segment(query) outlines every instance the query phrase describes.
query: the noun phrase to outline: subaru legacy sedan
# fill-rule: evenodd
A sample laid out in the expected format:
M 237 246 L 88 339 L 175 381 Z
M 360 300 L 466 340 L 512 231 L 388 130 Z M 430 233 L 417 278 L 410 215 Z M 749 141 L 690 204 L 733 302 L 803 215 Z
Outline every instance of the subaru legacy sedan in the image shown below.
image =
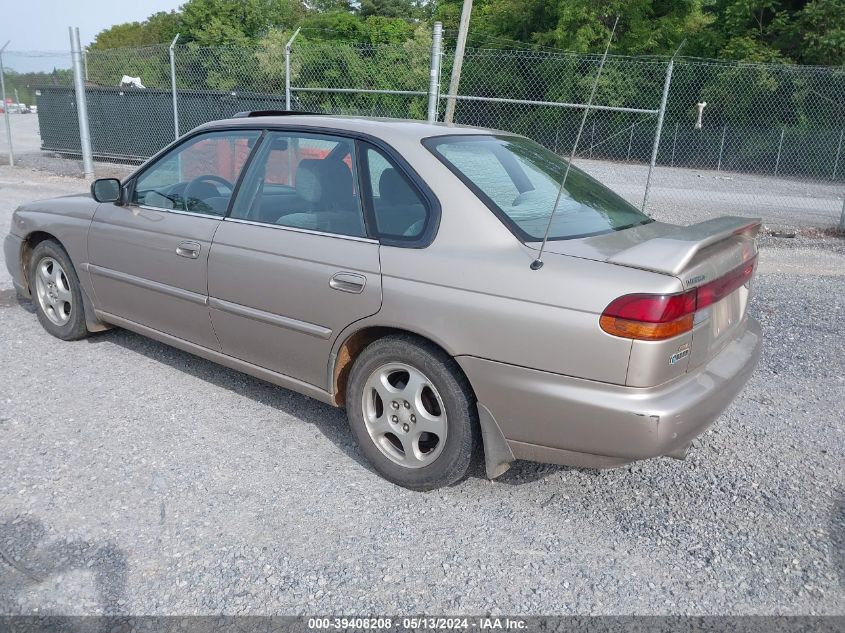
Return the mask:
M 684 457 L 691 441 L 708 427 L 744 386 L 759 359 L 762 331 L 746 311 L 757 258 L 758 220 L 726 216 L 685 227 L 655 221 L 574 166 L 557 195 L 568 163 L 525 137 L 489 130 L 406 121 L 255 112 L 200 126 L 153 157 L 126 180 L 95 180 L 90 195 L 75 195 L 27 204 L 16 210 L 3 251 L 19 294 L 33 299 L 38 319 L 49 333 L 68 342 L 116 325 L 346 410 L 354 438 L 374 469 L 396 484 L 421 491 L 450 484 L 465 476 L 474 456 L 482 453 L 488 477 L 497 477 L 518 459 L 603 469 L 658 456 Z

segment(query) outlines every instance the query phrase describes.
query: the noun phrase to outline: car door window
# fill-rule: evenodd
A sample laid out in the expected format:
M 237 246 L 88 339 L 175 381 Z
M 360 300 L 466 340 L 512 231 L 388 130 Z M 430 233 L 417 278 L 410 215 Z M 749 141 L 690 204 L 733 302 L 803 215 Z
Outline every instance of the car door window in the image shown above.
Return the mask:
M 355 142 L 351 139 L 339 137 L 291 132 L 269 132 L 263 141 L 249 167 L 231 213 L 232 218 L 290 227 L 358 237 L 366 236 L 356 171 Z
M 188 140 L 161 158 L 143 172 L 137 180 L 134 190 L 132 203 L 162 209 L 184 211 L 221 216 L 225 215 L 237 179 L 256 141 L 260 135 L 259 131 L 226 131 L 202 134 Z
M 373 147 L 367 147 L 366 152 L 367 176 L 372 194 L 373 210 L 375 218 L 376 230 L 379 236 L 410 240 L 418 238 L 423 234 L 428 220 L 428 210 L 424 200 L 399 167 L 385 154 Z

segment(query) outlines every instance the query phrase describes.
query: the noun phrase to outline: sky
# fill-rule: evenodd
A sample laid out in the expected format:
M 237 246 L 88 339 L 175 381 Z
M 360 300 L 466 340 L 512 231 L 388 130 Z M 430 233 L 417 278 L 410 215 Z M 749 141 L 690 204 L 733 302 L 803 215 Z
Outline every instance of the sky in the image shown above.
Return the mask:
M 89 44 L 100 31 L 118 23 L 143 20 L 152 13 L 177 9 L 185 0 L 0 0 L 0 46 L 11 39 L 3 60 L 5 66 L 20 72 L 39 70 L 51 70 L 54 66 L 69 67 L 69 44 L 68 26 L 79 27 L 83 46 Z M 16 55 L 16 51 L 60 52 L 60 55 Z

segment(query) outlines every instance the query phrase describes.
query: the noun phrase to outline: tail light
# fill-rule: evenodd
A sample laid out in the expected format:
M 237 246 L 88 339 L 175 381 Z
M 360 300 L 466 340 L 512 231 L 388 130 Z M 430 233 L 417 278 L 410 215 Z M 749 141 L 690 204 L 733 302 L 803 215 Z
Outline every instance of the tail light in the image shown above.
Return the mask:
M 693 326 L 694 313 L 696 309 L 696 289 L 685 293 L 666 295 L 642 294 L 629 294 L 614 300 L 604 311 L 600 319 L 600 326 L 607 333 L 621 337 L 642 340 L 660 340 L 673 337 L 691 330 Z
M 664 340 L 691 331 L 693 327 L 695 312 L 711 305 L 732 293 L 751 279 L 757 260 L 756 255 L 740 266 L 718 279 L 686 292 L 673 294 L 631 294 L 620 297 L 611 302 L 603 312 L 600 318 L 600 327 L 607 333 L 625 338 L 641 340 Z

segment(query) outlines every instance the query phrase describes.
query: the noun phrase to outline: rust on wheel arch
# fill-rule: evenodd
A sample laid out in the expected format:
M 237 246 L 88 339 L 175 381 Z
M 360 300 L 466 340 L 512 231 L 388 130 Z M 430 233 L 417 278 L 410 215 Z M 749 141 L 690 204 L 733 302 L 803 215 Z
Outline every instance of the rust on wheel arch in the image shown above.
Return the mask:
M 363 349 L 376 340 L 386 335 L 401 331 L 396 329 L 381 327 L 369 327 L 355 332 L 346 339 L 338 350 L 332 372 L 332 402 L 339 407 L 345 407 L 346 388 L 353 363 Z

